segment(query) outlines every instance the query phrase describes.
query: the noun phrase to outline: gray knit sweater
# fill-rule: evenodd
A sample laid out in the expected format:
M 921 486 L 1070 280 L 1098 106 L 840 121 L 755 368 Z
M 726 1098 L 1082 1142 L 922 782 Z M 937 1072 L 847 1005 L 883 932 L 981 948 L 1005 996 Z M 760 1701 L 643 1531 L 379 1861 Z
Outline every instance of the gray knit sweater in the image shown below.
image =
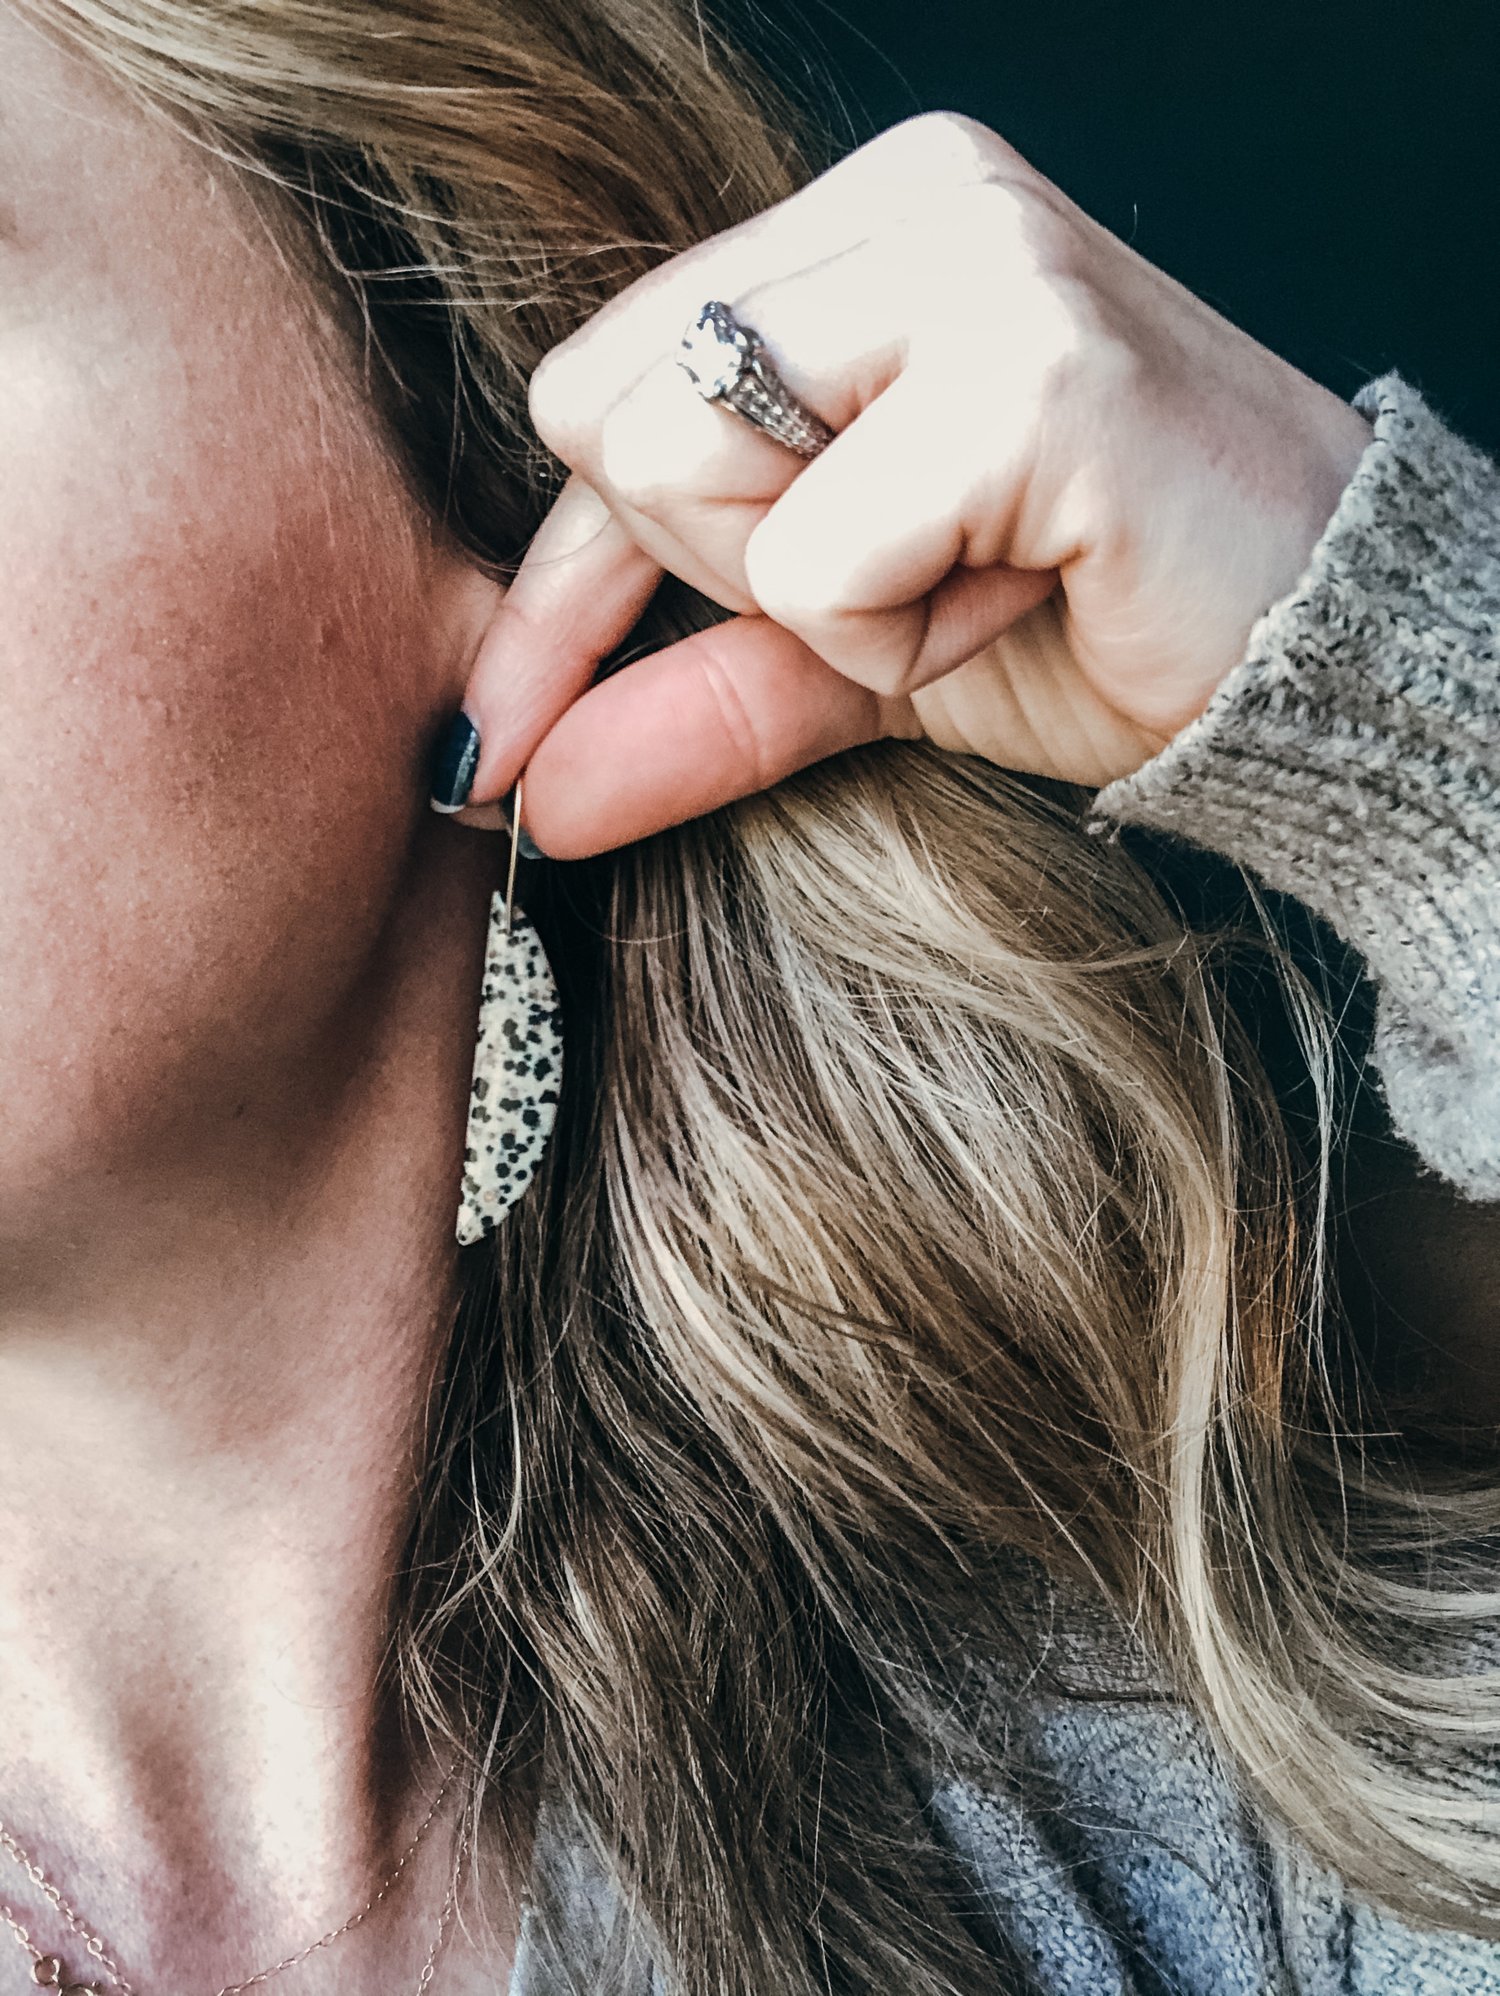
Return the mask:
M 1472 1198 L 1500 1200 L 1500 468 L 1442 424 L 1410 383 L 1389 372 L 1355 396 L 1375 432 L 1300 580 L 1253 628 L 1246 655 L 1199 718 L 1142 770 L 1099 794 L 1096 820 L 1149 826 L 1227 855 L 1309 906 L 1362 954 L 1378 993 L 1374 1061 L 1395 1126 L 1434 1168 Z M 1227 1770 L 1181 1705 L 1127 1696 L 1153 1679 L 1150 1666 L 1094 1603 L 1039 1594 L 1033 1613 L 1037 1645 L 1066 1661 L 1066 1681 L 1105 1694 L 1084 1700 L 980 1671 L 977 1728 L 1042 1770 L 1064 1806 L 1043 1821 L 977 1767 L 934 1782 L 929 1814 L 972 1878 L 994 1928 L 997 1992 L 1024 1975 L 1050 1996 L 1500 1996 L 1500 1945 L 1420 1932 L 1354 1900 L 1294 1849 L 1271 1854 L 1256 1839 Z M 556 1820 L 545 1814 L 511 1996 L 649 1996 L 655 1979 L 644 1953 L 621 1973 L 605 1957 L 615 1924 L 609 1887 Z M 567 1936 L 561 1951 L 542 1942 L 547 1927 Z

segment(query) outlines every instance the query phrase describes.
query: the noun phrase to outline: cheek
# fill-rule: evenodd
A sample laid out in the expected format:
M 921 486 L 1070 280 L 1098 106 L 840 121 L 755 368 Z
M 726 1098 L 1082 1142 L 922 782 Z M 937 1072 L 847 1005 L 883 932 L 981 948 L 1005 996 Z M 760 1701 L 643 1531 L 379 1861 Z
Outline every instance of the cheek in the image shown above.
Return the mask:
M 28 476 L 0 500 L 0 549 L 15 550 L 0 628 L 0 789 L 9 825 L 0 858 L 0 1079 L 8 1109 L 0 1137 L 0 1198 L 11 1170 L 48 1180 L 41 1153 L 160 1139 L 162 1130 L 217 1096 L 227 1105 L 319 1036 L 371 948 L 422 804 L 420 756 L 444 690 L 433 682 L 429 547 L 392 471 L 359 426 L 307 394 L 300 409 L 252 373 L 195 397 L 176 376 L 154 382 L 137 371 L 123 404 L 104 395 L 57 397 L 50 450 L 23 453 Z M 232 436 L 219 411 L 237 411 Z

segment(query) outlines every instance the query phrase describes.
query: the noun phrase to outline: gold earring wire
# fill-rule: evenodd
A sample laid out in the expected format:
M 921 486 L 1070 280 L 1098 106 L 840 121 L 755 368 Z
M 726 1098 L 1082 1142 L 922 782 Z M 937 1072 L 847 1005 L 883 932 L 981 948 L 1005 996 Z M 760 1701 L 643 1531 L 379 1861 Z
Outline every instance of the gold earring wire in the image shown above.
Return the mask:
M 514 888 L 516 875 L 520 828 L 522 789 L 522 778 L 518 775 L 514 785 L 510 819 L 510 850 L 503 922 L 503 933 L 507 936 L 511 935 L 514 903 Z

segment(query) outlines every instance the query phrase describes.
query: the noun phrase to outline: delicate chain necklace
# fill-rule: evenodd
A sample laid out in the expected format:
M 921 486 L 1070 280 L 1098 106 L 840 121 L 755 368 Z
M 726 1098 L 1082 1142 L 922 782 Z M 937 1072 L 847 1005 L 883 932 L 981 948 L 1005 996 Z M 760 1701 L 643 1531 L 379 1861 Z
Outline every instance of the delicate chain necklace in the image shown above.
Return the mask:
M 423 1820 L 392 1871 L 368 1901 L 339 1926 L 273 1966 L 220 1989 L 215 1996 L 238 1996 L 301 1962 L 361 1924 L 394 1887 L 436 1817 L 458 1769 L 456 1758 Z M 0 1820 L 0 1846 L 23 1869 L 110 1978 L 120 1996 L 138 1996 L 101 1939 L 80 1917 L 4 1822 Z M 64 1982 L 61 1959 L 38 1948 L 12 1907 L 0 1899 L 0 1916 L 32 1959 L 32 1982 L 61 1996 L 106 1996 L 97 1982 Z M 456 1901 L 461 1852 L 439 1920 L 438 1930 L 425 1962 L 415 1996 L 424 1996 L 432 1981 L 438 1957 Z

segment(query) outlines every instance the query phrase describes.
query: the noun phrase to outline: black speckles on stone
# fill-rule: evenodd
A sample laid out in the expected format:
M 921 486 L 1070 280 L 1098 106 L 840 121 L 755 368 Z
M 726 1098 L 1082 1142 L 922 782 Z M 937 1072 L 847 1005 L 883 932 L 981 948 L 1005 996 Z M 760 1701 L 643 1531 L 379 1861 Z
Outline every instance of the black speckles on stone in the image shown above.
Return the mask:
M 484 975 L 466 1151 L 469 1170 L 464 1175 L 457 1233 L 461 1244 L 476 1241 L 514 1204 L 531 1181 L 556 1117 L 562 1059 L 561 1010 L 551 972 L 534 929 L 518 910 L 509 937 L 501 929 L 502 897 L 495 895 Z

